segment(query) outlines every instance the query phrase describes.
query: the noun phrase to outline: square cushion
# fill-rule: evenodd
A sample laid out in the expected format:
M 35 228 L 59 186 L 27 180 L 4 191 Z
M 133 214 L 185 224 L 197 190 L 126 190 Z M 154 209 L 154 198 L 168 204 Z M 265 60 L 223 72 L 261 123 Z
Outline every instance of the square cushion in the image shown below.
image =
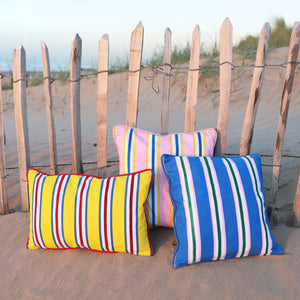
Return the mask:
M 132 254 L 148 256 L 153 255 L 152 245 L 148 235 L 147 221 L 144 210 L 144 205 L 153 181 L 153 170 L 146 170 L 130 174 L 100 179 L 94 176 L 70 174 L 60 175 L 49 175 L 34 169 L 28 169 L 28 180 L 30 207 L 30 230 L 27 248 L 32 249 L 40 248 L 45 249 L 57 249 L 80 248 L 104 252 L 127 252 Z
M 184 157 L 168 155 L 162 155 L 162 161 L 163 167 L 168 179 L 170 192 L 174 208 L 174 228 L 177 241 L 177 246 L 173 258 L 173 268 L 197 263 L 215 261 L 252 255 L 260 255 L 281 254 L 284 250 L 274 241 L 266 214 L 261 165 L 261 160 L 259 154 L 253 154 L 248 156 L 228 158 L 223 157 Z
M 120 174 L 130 173 L 147 168 L 153 169 L 155 176 L 154 183 L 150 193 L 145 209 L 149 224 L 152 227 L 160 226 L 173 227 L 173 208 L 169 194 L 167 180 L 161 166 L 161 154 L 170 154 L 196 156 L 213 156 L 213 153 L 217 135 L 215 130 L 211 128 L 191 133 L 178 133 L 167 135 L 160 135 L 126 126 L 116 126 L 113 131 L 115 142 L 117 146 L 119 157 L 119 166 Z

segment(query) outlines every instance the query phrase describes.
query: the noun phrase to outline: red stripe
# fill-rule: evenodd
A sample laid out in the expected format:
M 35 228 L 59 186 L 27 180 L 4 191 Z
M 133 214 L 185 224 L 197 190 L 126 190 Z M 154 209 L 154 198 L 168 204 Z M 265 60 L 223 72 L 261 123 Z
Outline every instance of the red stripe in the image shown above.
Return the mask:
M 107 223 L 107 205 L 108 195 L 108 191 L 110 180 L 110 178 L 108 178 L 105 192 L 104 199 L 104 236 L 105 234 L 104 238 L 106 250 L 110 249 L 109 248 L 108 241 L 108 236 L 107 232 L 108 228 Z
M 82 246 L 84 245 L 83 242 L 82 223 L 82 213 L 83 215 L 82 207 L 83 193 L 86 182 L 88 179 L 88 177 L 87 176 L 84 180 L 80 193 L 79 206 L 79 214 L 78 212 L 79 218 L 79 234 L 80 242 Z
M 38 245 L 38 247 L 43 248 L 39 242 L 38 240 L 37 229 L 36 222 L 37 218 L 37 199 L 38 195 L 37 197 L 38 192 L 39 182 L 42 176 L 40 173 L 38 180 L 37 178 L 37 180 L 35 188 L 35 201 L 36 203 L 32 205 L 34 206 L 32 207 L 35 207 L 34 221 L 33 222 L 34 226 L 32 227 L 34 227 L 34 231 L 35 239 Z
M 57 239 L 59 246 L 63 248 L 64 247 L 59 236 L 58 219 L 58 212 L 59 202 L 59 198 L 61 190 L 61 188 L 64 178 L 64 174 L 61 178 L 57 191 L 56 198 L 56 203 L 55 220 L 55 225 L 56 223 L 55 230 Z
M 133 174 L 132 178 L 130 190 L 129 208 L 129 229 L 130 247 L 130 253 L 134 254 L 133 253 L 133 230 L 132 226 L 133 226 L 132 214 L 133 196 L 134 180 L 135 176 Z

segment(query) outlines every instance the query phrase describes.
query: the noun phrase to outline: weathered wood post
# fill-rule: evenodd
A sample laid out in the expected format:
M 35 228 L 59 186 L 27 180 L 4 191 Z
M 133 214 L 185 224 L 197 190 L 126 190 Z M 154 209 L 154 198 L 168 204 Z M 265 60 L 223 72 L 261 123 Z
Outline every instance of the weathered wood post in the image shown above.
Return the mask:
M 43 67 L 44 91 L 45 95 L 46 109 L 48 124 L 49 141 L 50 161 L 50 170 L 51 174 L 57 174 L 58 171 L 57 166 L 57 157 L 56 136 L 54 118 L 52 103 L 52 95 L 51 78 L 51 74 L 49 56 L 48 49 L 45 43 L 41 42 L 41 47 Z
M 164 46 L 163 73 L 164 71 L 163 80 L 162 98 L 161 119 L 161 134 L 168 134 L 169 128 L 169 106 L 170 96 L 171 74 L 171 51 L 172 53 L 171 47 L 172 31 L 168 28 L 166 28 L 164 38 Z
M 30 166 L 29 140 L 28 129 L 27 110 L 26 87 L 26 60 L 25 51 L 22 45 L 18 45 L 14 50 L 13 55 L 13 88 L 14 106 L 15 114 L 16 130 L 17 142 L 19 165 L 20 183 L 21 191 L 22 207 L 22 211 L 26 211 L 29 210 L 28 192 L 27 179 L 27 170 Z
M 229 64 L 232 63 L 232 44 L 233 46 L 232 35 L 233 30 L 229 18 L 226 18 L 224 21 L 220 30 L 220 101 L 218 117 L 217 129 L 220 134 L 221 142 L 221 149 L 222 153 L 225 153 L 226 146 L 227 132 L 228 119 L 229 111 L 229 104 L 231 84 L 231 72 L 232 66 Z
M 127 109 L 126 122 L 127 126 L 136 127 L 137 121 L 138 108 L 139 88 L 140 84 L 141 64 L 143 44 L 143 38 L 144 28 L 142 22 L 139 23 L 131 34 L 130 53 L 129 71 L 128 78 L 128 86 Z
M 271 207 L 271 219 L 273 223 L 277 223 L 276 213 L 275 215 L 273 211 L 277 209 L 278 193 L 278 189 L 280 170 L 281 158 L 284 139 L 286 128 L 289 106 L 291 95 L 296 65 L 299 50 L 300 34 L 300 23 L 296 22 L 293 27 L 290 42 L 288 60 L 282 96 L 281 101 L 280 113 L 276 138 L 273 161 L 273 171 L 271 193 L 272 204 Z
M 71 101 L 71 106 L 70 104 L 71 112 L 71 123 L 72 145 L 72 157 L 73 173 L 83 173 L 82 160 L 81 137 L 81 128 L 80 105 L 80 71 L 81 67 L 82 45 L 82 40 L 77 33 L 72 43 L 71 51 L 70 70 L 70 79 Z
M 269 23 L 265 23 L 261 31 L 259 39 L 256 57 L 255 68 L 253 74 L 252 84 L 245 117 L 241 138 L 240 147 L 240 155 L 246 155 L 250 153 L 250 151 L 253 135 L 255 120 L 258 106 L 260 98 L 261 91 L 263 83 L 264 74 L 268 51 L 271 32 L 271 28 Z
M 107 104 L 108 82 L 108 72 L 109 50 L 109 38 L 107 34 L 104 34 L 98 44 L 98 64 L 97 85 L 97 96 L 98 94 L 97 103 L 97 168 L 98 176 L 102 177 L 106 177 L 107 153 Z
M 4 214 L 8 213 L 9 211 L 7 192 L 6 179 L 6 171 L 5 150 L 5 141 L 4 120 L 3 106 L 2 89 L 2 78 L 0 78 L 0 203 L 1 213 Z
M 200 52 L 200 30 L 199 25 L 196 25 L 194 31 L 193 30 L 191 49 L 188 74 L 187 87 L 186 101 L 185 112 L 185 132 L 191 132 L 195 131 L 196 119 L 196 108 L 197 100 L 198 82 L 199 74 Z

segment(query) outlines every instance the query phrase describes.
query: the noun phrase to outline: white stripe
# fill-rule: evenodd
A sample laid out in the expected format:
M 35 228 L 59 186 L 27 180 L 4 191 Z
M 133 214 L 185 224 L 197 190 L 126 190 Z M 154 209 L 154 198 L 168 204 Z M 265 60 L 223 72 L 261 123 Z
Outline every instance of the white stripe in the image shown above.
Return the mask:
M 64 247 L 64 248 L 68 248 L 68 247 L 64 241 L 63 234 L 62 213 L 63 215 L 63 199 L 64 193 L 63 193 L 67 183 L 69 176 L 69 175 L 65 176 L 64 177 L 63 182 L 61 188 L 61 192 L 59 196 L 58 209 L 58 231 L 61 242 Z
M 243 214 L 244 214 L 245 235 L 245 244 L 246 242 L 244 256 L 248 256 L 249 252 L 251 248 L 251 234 L 249 216 L 247 203 L 244 189 L 240 174 L 238 169 L 236 165 L 232 159 L 229 159 L 232 165 L 234 172 L 236 176 L 237 182 L 239 189 L 241 198 Z
M 267 223 L 266 226 L 266 230 L 265 231 L 264 223 L 266 223 L 266 222 L 265 215 L 264 196 L 262 192 L 262 187 L 259 178 L 259 176 L 256 164 L 253 158 L 249 156 L 247 156 L 251 162 L 252 166 L 253 167 L 257 183 L 259 195 L 257 195 L 256 188 L 255 179 L 254 179 L 251 167 L 247 159 L 243 158 L 246 163 L 249 170 L 249 175 L 250 173 L 254 194 L 256 195 L 256 199 L 258 207 L 261 226 L 262 240 L 262 249 L 260 255 L 262 255 L 266 252 L 267 252 L 269 255 L 272 248 L 272 241 Z M 267 251 L 264 250 L 266 250 L 266 241 L 265 239 L 266 233 L 267 230 L 267 234 L 268 242 L 269 242 Z M 262 215 L 262 211 L 263 209 L 263 213 Z M 260 202 L 262 201 L 263 203 Z
M 240 210 L 238 198 L 236 189 L 232 187 L 234 187 L 234 180 L 230 169 L 227 161 L 224 158 L 223 162 L 227 170 L 228 175 L 232 189 L 233 196 L 234 200 L 236 217 L 237 222 L 238 236 L 239 244 L 238 242 L 239 249 L 238 247 L 238 252 L 236 256 L 236 257 L 240 257 L 242 252 L 243 241 L 242 228 L 242 224 L 240 216 L 241 216 L 241 212 Z
M 183 198 L 183 203 L 185 212 L 186 222 L 187 235 L 188 249 L 188 262 L 190 265 L 193 261 L 193 242 L 192 238 L 191 221 L 189 210 L 187 192 L 185 183 L 183 170 L 181 164 L 180 157 L 175 157 L 181 185 L 182 196 Z
M 219 184 L 217 176 L 216 171 L 212 162 L 212 159 L 208 158 L 209 166 L 210 164 L 214 184 L 215 184 L 217 202 L 219 215 L 220 222 L 221 238 L 221 254 L 220 259 L 224 259 L 226 255 L 227 242 L 226 237 L 226 231 L 224 214 L 223 205 Z
M 187 175 L 188 185 L 190 193 L 191 202 L 193 218 L 193 222 L 195 233 L 195 239 L 196 255 L 195 259 L 196 261 L 200 261 L 201 257 L 201 243 L 200 228 L 198 212 L 195 190 L 191 168 L 187 157 L 183 158 L 186 170 Z
M 112 188 L 115 180 L 115 176 L 114 178 L 111 178 L 108 189 L 108 193 L 107 210 L 107 226 L 106 230 L 107 230 L 108 243 L 109 251 L 113 251 L 111 236 L 111 229 L 112 231 L 111 224 L 111 209 L 113 194 L 113 190 Z
M 104 201 L 107 182 L 107 178 L 103 179 L 102 183 L 103 187 L 102 185 L 101 201 L 100 213 L 101 219 L 101 230 L 102 242 L 103 242 L 102 246 L 104 251 L 108 251 L 108 249 L 106 249 L 105 242 L 105 236 L 104 219 Z
M 36 234 L 36 239 L 39 244 L 40 244 L 42 248 L 46 248 L 43 242 L 41 236 L 40 225 L 40 221 L 41 197 L 41 190 L 43 182 L 44 181 L 46 176 L 41 174 L 40 175 L 38 179 L 41 178 L 37 187 L 36 204 L 37 217 L 35 221 L 35 225 L 37 236 Z
M 127 192 L 126 195 L 126 229 L 126 241 L 127 247 L 126 251 L 129 252 L 130 252 L 130 236 L 129 231 L 130 233 L 129 212 L 130 192 L 130 188 L 132 180 L 132 176 L 128 176 Z
M 83 180 L 83 177 L 77 189 L 77 195 L 76 200 L 77 206 L 77 210 L 76 227 L 76 233 L 78 242 L 78 246 L 80 247 L 84 246 L 81 244 L 80 237 L 80 233 L 79 229 L 81 226 L 81 224 L 79 224 L 79 214 L 81 214 L 81 211 L 79 211 L 80 197 L 81 191 L 83 187 L 84 178 Z
M 133 238 L 133 253 L 136 254 L 137 254 L 137 235 L 136 228 L 137 222 L 136 215 L 137 203 L 137 199 L 136 195 L 138 186 L 137 187 L 138 182 L 139 174 L 136 174 L 134 177 L 133 197 L 132 215 L 132 226 L 133 226 L 132 230 Z
M 57 230 L 55 230 L 57 226 L 56 221 L 56 215 L 57 199 L 56 201 L 58 194 L 58 189 L 61 179 L 62 176 L 60 174 L 57 178 L 55 185 L 54 194 L 53 192 L 53 197 L 52 202 L 53 200 L 52 207 L 52 223 L 53 229 L 52 227 L 53 233 L 53 237 L 58 248 L 60 248 L 60 247 L 57 236 L 56 231 Z

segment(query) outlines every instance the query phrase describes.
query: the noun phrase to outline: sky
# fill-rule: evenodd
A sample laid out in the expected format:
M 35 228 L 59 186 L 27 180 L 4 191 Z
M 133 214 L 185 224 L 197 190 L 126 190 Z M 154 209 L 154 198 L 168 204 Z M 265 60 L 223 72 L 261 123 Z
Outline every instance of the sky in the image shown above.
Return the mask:
M 234 43 L 249 34 L 258 35 L 265 22 L 271 22 L 276 17 L 281 17 L 285 19 L 287 25 L 293 25 L 295 21 L 300 21 L 300 2 L 295 0 L 264 0 L 240 1 L 234 0 L 197 1 L 187 0 L 159 0 L 141 1 L 133 0 L 121 1 L 108 0 L 104 1 L 100 0 L 0 0 L 0 68 L 4 70 L 12 68 L 12 58 L 13 50 L 17 45 L 22 44 L 26 50 L 27 69 L 38 70 L 42 67 L 40 44 L 43 40 L 47 45 L 49 50 L 51 69 L 69 69 L 71 43 L 77 32 L 82 40 L 82 67 L 96 67 L 98 43 L 103 34 L 108 34 L 110 43 L 110 64 L 119 59 L 126 59 L 129 55 L 130 34 L 141 20 L 144 26 L 144 36 L 143 59 L 149 58 L 153 52 L 163 45 L 164 31 L 168 26 L 172 32 L 172 45 L 184 46 L 190 41 L 193 30 L 196 25 L 200 25 L 201 35 L 201 43 L 208 47 L 218 40 L 219 30 L 225 18 L 229 17 L 233 27 L 233 39 Z

